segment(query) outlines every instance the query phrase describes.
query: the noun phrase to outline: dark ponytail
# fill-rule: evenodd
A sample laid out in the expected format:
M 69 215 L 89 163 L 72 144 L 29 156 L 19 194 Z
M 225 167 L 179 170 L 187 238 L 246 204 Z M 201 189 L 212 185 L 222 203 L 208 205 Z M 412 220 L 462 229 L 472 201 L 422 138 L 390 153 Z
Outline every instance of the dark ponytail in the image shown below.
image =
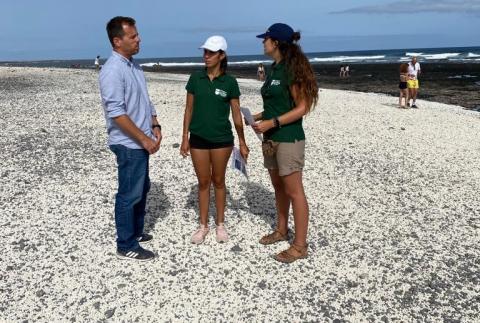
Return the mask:
M 299 40 L 300 42 L 301 36 L 300 32 L 294 32 L 292 36 L 292 39 L 293 43 L 297 43 Z
M 226 56 L 221 60 L 220 65 L 220 69 L 222 73 L 222 74 L 226 73 L 228 65 L 228 60 L 226 52 L 225 52 L 221 50 L 220 49 L 220 53 L 222 53 Z

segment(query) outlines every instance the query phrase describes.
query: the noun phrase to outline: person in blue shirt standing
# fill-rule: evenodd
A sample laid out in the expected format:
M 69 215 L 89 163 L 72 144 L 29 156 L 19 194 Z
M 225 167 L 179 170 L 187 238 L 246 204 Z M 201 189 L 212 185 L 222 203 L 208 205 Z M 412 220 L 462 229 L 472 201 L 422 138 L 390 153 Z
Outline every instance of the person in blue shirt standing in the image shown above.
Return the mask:
M 154 253 L 141 247 L 140 243 L 149 242 L 154 237 L 143 232 L 147 194 L 150 188 L 149 167 L 149 155 L 158 152 L 162 138 L 161 127 L 156 118 L 156 111 L 149 97 L 146 81 L 141 67 L 133 60 L 133 56 L 139 52 L 140 46 L 140 38 L 133 18 L 117 16 L 111 19 L 106 26 L 108 36 L 113 49 L 112 54 L 103 66 L 99 75 L 99 81 L 102 103 L 104 110 L 108 135 L 108 145 L 116 157 L 118 172 L 118 190 L 115 201 L 115 220 L 117 235 L 117 258 L 144 261 L 155 258 Z

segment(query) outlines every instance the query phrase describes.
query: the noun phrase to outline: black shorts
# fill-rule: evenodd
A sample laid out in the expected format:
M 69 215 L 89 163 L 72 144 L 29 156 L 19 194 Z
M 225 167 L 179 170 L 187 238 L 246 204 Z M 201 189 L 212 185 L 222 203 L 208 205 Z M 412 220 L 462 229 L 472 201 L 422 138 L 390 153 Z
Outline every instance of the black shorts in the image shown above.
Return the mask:
M 190 148 L 197 149 L 215 149 L 222 148 L 231 147 L 235 146 L 233 141 L 223 142 L 212 142 L 205 139 L 194 134 L 190 133 L 189 141 L 190 147 Z
M 404 90 L 402 89 L 407 89 L 407 82 L 400 82 L 399 85 L 399 89 Z

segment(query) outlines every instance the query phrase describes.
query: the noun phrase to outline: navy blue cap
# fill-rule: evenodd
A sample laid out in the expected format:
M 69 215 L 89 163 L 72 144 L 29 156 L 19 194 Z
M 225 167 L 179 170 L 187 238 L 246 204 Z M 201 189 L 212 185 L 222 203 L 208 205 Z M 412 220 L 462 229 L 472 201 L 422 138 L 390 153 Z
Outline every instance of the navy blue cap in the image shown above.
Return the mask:
M 281 23 L 275 23 L 269 27 L 265 33 L 255 36 L 258 38 L 263 38 L 270 37 L 276 40 L 282 41 L 291 42 L 293 41 L 292 36 L 293 38 L 294 31 L 289 25 Z

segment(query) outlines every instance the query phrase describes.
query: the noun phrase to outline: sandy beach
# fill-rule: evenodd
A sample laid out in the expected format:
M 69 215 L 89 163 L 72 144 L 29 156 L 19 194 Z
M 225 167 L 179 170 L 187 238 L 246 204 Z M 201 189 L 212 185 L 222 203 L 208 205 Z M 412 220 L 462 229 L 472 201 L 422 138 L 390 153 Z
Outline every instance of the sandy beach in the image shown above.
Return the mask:
M 147 208 L 147 230 L 156 237 L 148 247 L 159 255 L 153 262 L 139 263 L 116 260 L 113 206 L 117 182 L 114 156 L 106 145 L 105 123 L 98 89 L 97 74 L 94 70 L 11 67 L 0 67 L 0 146 L 3 156 L 0 160 L 0 215 L 1 241 L 5 247 L 0 256 L 0 322 L 7 322 L 237 322 L 241 321 L 310 322 L 478 322 L 480 318 L 480 113 L 466 110 L 459 106 L 419 100 L 420 110 L 397 109 L 398 97 L 330 89 L 320 89 L 319 106 L 304 121 L 307 143 L 304 182 L 311 213 L 309 233 L 310 258 L 287 265 L 275 262 L 271 256 L 287 247 L 287 242 L 267 247 L 259 244 L 258 239 L 274 227 L 274 196 L 267 172 L 263 167 L 259 141 L 249 128 L 245 133 L 252 152 L 248 164 L 249 180 L 233 170 L 227 170 L 227 200 L 226 223 L 232 239 L 226 244 L 218 244 L 211 234 L 203 246 L 190 244 L 190 236 L 197 224 L 196 180 L 191 161 L 180 157 L 179 152 L 187 75 L 147 73 L 150 95 L 157 109 L 164 136 L 160 152 L 152 157 L 150 170 L 152 185 Z M 260 81 L 240 79 L 241 104 L 256 112 L 261 110 Z

